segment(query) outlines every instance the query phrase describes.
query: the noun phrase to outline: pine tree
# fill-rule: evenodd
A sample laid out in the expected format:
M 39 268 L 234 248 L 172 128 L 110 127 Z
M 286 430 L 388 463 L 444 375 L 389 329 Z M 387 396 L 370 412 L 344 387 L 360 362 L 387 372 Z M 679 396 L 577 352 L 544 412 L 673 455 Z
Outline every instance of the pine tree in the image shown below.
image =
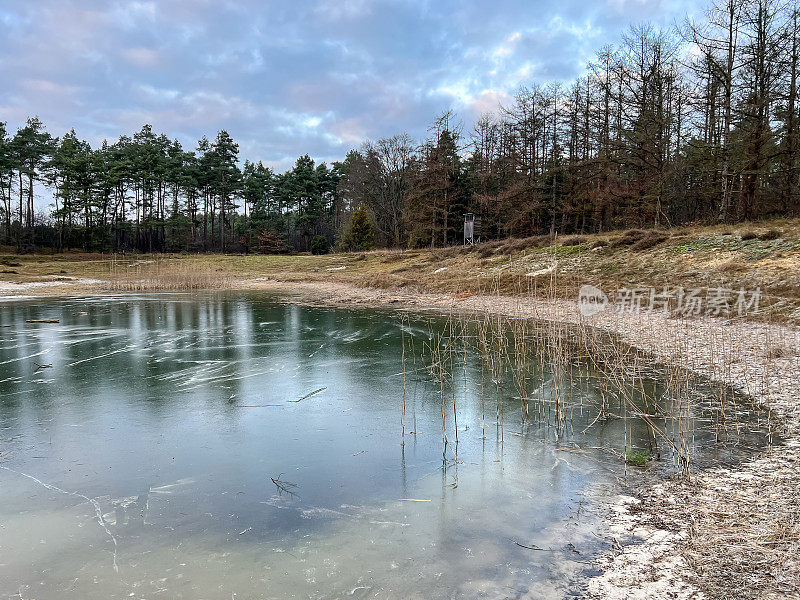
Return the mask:
M 239 191 L 241 182 L 241 173 L 237 165 L 239 149 L 238 145 L 225 130 L 221 129 L 211 147 L 211 166 L 213 174 L 213 187 L 219 201 L 220 213 L 219 229 L 220 233 L 220 248 L 223 252 L 226 248 L 225 227 L 233 225 L 236 206 L 234 202 L 235 194 Z M 235 235 L 234 230 L 231 235 Z
M 34 183 L 43 177 L 42 170 L 47 166 L 48 158 L 54 150 L 55 141 L 50 134 L 46 132 L 44 125 L 37 117 L 30 117 L 23 128 L 18 130 L 12 141 L 14 149 L 19 179 L 19 216 L 20 228 L 17 241 L 18 249 L 22 250 L 23 240 L 22 234 L 25 230 L 29 242 L 33 243 L 34 205 Z M 27 190 L 22 184 L 27 179 Z
M 0 122 L 0 198 L 4 231 L 4 242 L 9 243 L 11 239 L 12 194 L 13 170 L 14 161 L 12 154 L 12 148 L 11 141 L 8 135 L 5 122 Z

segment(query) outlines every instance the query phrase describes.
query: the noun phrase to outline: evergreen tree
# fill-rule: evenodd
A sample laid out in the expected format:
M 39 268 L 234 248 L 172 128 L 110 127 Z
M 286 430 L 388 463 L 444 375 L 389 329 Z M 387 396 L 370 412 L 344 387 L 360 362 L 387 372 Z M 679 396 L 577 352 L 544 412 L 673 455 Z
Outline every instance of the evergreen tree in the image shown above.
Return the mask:
M 20 226 L 17 242 L 18 250 L 23 248 L 23 231 L 28 241 L 32 246 L 33 240 L 34 210 L 34 185 L 37 180 L 41 180 L 44 176 L 43 170 L 48 164 L 48 159 L 54 149 L 55 141 L 37 117 L 32 117 L 27 120 L 26 125 L 17 131 L 12 141 L 19 181 L 19 210 L 18 214 Z
M 342 241 L 342 245 L 344 249 L 352 251 L 364 251 L 371 250 L 374 246 L 374 228 L 366 210 L 362 205 L 354 210 L 350 222 L 349 229 L 346 233 Z
M 405 218 L 410 231 L 411 245 L 416 246 L 429 245 L 433 247 L 439 244 L 445 246 L 455 240 L 455 229 L 456 221 L 453 213 L 460 213 L 456 207 L 460 205 L 457 183 L 461 176 L 461 163 L 456 144 L 461 134 L 450 128 L 451 113 L 446 113 L 435 122 L 432 128 L 435 132 L 434 137 L 424 145 L 422 163 L 409 192 Z
M 213 176 L 213 190 L 219 202 L 220 218 L 219 225 L 220 243 L 219 248 L 224 251 L 226 246 L 225 228 L 233 226 L 236 206 L 235 201 L 236 193 L 240 190 L 241 180 L 241 173 L 237 165 L 239 150 L 238 145 L 225 130 L 221 130 L 211 146 L 210 155 L 210 166 Z M 232 231 L 231 236 L 235 236 L 235 231 Z
M 12 198 L 12 193 L 13 173 L 15 161 L 12 153 L 12 149 L 11 141 L 8 135 L 5 122 L 0 122 L 0 208 L 3 225 L 3 241 L 8 244 L 11 240 Z

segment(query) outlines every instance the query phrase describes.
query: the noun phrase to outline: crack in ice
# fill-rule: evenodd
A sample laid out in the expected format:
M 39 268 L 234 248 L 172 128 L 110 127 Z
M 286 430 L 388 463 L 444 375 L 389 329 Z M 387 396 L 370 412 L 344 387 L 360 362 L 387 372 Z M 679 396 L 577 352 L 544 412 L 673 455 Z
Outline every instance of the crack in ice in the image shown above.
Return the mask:
M 87 501 L 93 506 L 98 523 L 113 542 L 114 546 L 113 555 L 113 567 L 115 572 L 118 572 L 117 557 L 117 548 L 118 546 L 116 537 L 110 531 L 102 515 L 102 511 L 98 502 L 94 499 L 77 492 L 71 492 L 60 488 L 51 484 L 46 483 L 31 475 L 5 466 L 0 465 L 0 469 L 2 469 L 20 475 L 33 481 L 47 489 L 61 493 L 70 496 L 81 498 Z
M 48 348 L 46 349 L 26 356 L 10 359 L 0 362 L 0 364 L 7 364 L 24 360 L 32 358 L 43 355 L 50 352 L 53 348 Z
M 98 359 L 110 356 L 116 354 L 129 351 L 135 348 L 135 345 L 129 345 L 127 346 L 107 353 L 76 361 L 65 366 L 69 367 L 73 366 Z

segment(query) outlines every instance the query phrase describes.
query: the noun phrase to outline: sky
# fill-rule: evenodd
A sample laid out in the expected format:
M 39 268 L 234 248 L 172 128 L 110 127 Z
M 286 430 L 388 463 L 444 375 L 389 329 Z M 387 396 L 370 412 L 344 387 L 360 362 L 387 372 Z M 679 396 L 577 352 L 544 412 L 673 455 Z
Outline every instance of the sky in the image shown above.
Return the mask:
M 348 150 L 366 141 L 405 132 L 420 140 L 431 121 L 444 110 L 454 109 L 467 127 L 480 115 L 508 102 L 520 86 L 575 79 L 602 45 L 617 42 L 630 23 L 649 21 L 665 27 L 682 20 L 697 3 L 690 0 L 488 0 L 316 0 L 274 1 L 176 0 L 142 1 L 0 0 L 0 117 L 12 132 L 31 115 L 37 115 L 54 136 L 72 130 L 95 145 L 135 132 L 146 122 L 192 149 L 201 135 L 211 137 L 224 128 L 240 143 L 241 157 L 264 162 L 282 171 L 299 156 L 307 153 L 319 161 L 341 160 Z

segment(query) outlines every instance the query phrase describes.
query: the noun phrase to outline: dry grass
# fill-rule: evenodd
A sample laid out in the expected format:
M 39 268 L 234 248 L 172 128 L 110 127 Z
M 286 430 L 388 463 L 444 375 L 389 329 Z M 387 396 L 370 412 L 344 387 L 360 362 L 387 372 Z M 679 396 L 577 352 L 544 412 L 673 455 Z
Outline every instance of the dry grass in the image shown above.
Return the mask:
M 640 252 L 651 249 L 667 240 L 670 236 L 656 232 L 651 232 L 640 238 L 631 245 L 631 251 L 636 252 Z
M 581 284 L 595 284 L 610 293 L 622 286 L 708 288 L 752 289 L 760 285 L 763 305 L 769 307 L 764 319 L 800 322 L 800 220 L 781 220 L 730 226 L 691 227 L 662 231 L 631 230 L 606 234 L 552 238 L 548 236 L 493 241 L 470 247 L 453 247 L 429 250 L 387 251 L 320 256 L 194 255 L 116 255 L 84 254 L 1 256 L 0 260 L 10 273 L 0 273 L 0 279 L 21 283 L 39 281 L 48 276 L 96 278 L 109 281 L 110 289 L 126 290 L 249 287 L 249 282 L 263 278 L 291 281 L 318 281 L 438 293 L 487 292 L 527 296 L 552 287 L 555 298 L 574 298 Z
M 702 590 L 706 598 L 724 600 L 799 598 L 800 594 L 800 500 L 797 493 L 797 473 L 800 468 L 800 453 L 796 445 L 774 448 L 739 472 L 724 472 L 681 482 L 671 482 L 640 492 L 641 502 L 637 507 L 639 521 L 652 527 L 677 533 L 689 532 L 680 546 L 681 555 L 689 568 L 687 580 L 697 589 Z
M 156 257 L 153 259 L 135 262 L 112 260 L 109 265 L 108 284 L 110 290 L 129 292 L 180 290 L 227 289 L 233 286 L 233 277 L 227 272 L 220 270 L 210 270 L 204 265 L 193 262 L 177 262 Z

